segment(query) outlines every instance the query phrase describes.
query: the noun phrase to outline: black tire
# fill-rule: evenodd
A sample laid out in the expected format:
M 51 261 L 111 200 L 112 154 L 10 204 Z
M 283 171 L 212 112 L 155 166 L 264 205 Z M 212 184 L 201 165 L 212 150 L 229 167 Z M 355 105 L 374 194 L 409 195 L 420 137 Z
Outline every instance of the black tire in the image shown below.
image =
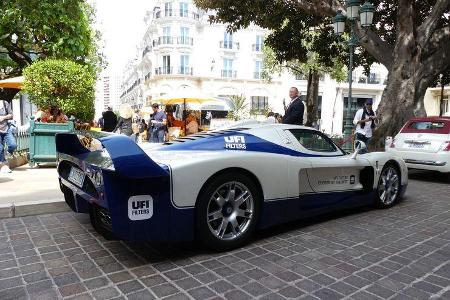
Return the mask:
M 209 181 L 199 196 L 196 208 L 196 238 L 206 247 L 219 251 L 223 251 L 239 247 L 248 241 L 255 229 L 259 218 L 262 198 L 255 182 L 243 174 L 235 172 L 221 174 Z M 217 200 L 212 199 L 214 195 L 224 195 L 226 191 L 228 196 L 223 197 L 223 202 L 217 196 Z M 233 200 L 225 200 L 230 197 L 229 190 L 234 189 L 233 195 Z M 222 227 L 226 224 L 221 237 Z M 212 216 L 218 214 L 222 214 L 221 217 Z M 209 214 L 211 220 L 207 219 Z M 234 183 L 234 188 L 230 186 Z M 221 207 L 219 203 L 223 203 Z M 243 201 L 240 205 L 240 201 Z M 244 214 L 244 216 L 238 215 Z
M 401 193 L 401 173 L 397 165 L 393 163 L 386 163 L 381 172 L 377 187 L 375 199 L 375 206 L 382 209 L 389 208 L 396 204 L 399 201 Z M 385 195 L 382 195 L 384 191 Z
M 445 174 L 444 175 L 444 181 L 450 183 L 450 172 Z

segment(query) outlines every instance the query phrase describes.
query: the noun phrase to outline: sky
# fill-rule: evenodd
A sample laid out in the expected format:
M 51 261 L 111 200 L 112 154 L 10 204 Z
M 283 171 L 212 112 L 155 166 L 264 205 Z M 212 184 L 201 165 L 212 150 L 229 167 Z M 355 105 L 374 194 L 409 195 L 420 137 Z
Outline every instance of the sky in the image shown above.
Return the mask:
M 155 2 L 154 0 L 92 0 L 88 1 L 96 7 L 96 18 L 97 16 L 96 28 L 102 32 L 102 37 L 104 45 L 104 53 L 108 62 L 108 70 L 115 72 L 121 72 L 128 61 L 135 57 L 136 50 L 136 46 L 142 38 L 145 30 L 144 16 L 147 10 L 152 10 Z

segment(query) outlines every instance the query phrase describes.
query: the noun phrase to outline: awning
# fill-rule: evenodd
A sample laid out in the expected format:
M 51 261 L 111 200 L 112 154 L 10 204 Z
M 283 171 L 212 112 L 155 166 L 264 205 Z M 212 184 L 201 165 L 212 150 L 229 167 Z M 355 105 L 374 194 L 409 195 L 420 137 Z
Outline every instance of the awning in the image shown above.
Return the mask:
M 23 87 L 24 77 L 25 76 L 20 76 L 18 77 L 10 78 L 2 80 L 0 80 L 0 88 L 5 88 L 20 89 Z

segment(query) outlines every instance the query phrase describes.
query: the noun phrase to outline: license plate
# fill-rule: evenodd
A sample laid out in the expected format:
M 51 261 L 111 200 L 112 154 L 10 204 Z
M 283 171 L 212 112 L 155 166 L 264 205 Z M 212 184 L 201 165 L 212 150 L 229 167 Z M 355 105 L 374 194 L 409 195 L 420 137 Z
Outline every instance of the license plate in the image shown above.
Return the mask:
M 424 144 L 422 143 L 410 143 L 409 146 L 409 148 L 424 148 Z
M 68 180 L 76 185 L 81 188 L 82 188 L 84 180 L 85 175 L 84 174 L 82 171 L 72 166 L 69 175 Z

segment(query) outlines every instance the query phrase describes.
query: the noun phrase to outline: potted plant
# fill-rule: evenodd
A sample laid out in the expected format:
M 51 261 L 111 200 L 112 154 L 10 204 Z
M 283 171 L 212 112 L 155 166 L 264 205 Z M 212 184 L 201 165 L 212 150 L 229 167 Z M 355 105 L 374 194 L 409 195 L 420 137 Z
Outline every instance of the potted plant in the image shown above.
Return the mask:
M 82 65 L 69 60 L 51 59 L 46 59 L 34 63 L 30 66 L 24 69 L 24 74 L 25 78 L 23 92 L 30 94 L 30 101 L 40 108 L 40 113 L 30 119 L 30 151 L 29 162 L 30 166 L 44 162 L 52 162 L 56 161 L 55 135 L 60 132 L 71 132 L 84 125 L 75 124 L 75 120 L 79 123 L 89 123 L 94 118 L 94 91 L 95 77 L 87 66 Z

